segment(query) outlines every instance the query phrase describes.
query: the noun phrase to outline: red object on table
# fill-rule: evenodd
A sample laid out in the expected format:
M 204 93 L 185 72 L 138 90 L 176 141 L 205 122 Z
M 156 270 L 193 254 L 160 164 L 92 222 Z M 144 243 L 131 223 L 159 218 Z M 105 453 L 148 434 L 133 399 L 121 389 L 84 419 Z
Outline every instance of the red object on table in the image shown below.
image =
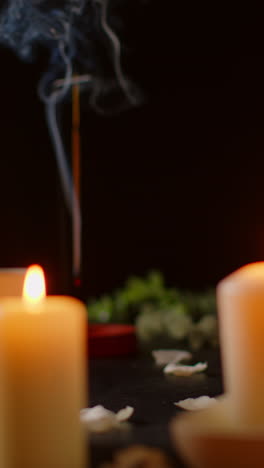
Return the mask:
M 89 324 L 88 329 L 88 333 L 89 355 L 92 357 L 103 357 L 125 355 L 136 353 L 137 347 L 135 328 L 133 325 L 116 324 Z

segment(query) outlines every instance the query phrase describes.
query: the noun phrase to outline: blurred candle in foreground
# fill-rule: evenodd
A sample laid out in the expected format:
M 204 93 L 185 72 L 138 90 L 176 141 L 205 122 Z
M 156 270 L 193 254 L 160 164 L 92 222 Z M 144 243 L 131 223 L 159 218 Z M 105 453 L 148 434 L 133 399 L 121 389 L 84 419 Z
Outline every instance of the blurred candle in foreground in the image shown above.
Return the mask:
M 225 390 L 228 395 L 230 415 L 234 422 L 249 426 L 264 426 L 264 261 L 244 266 L 220 282 L 217 289 L 218 308 L 219 314 L 222 358 Z
M 0 297 L 7 296 L 21 296 L 26 272 L 26 269 L 22 268 L 0 268 Z
M 59 296 L 45 297 L 44 277 L 40 267 L 34 266 L 28 270 L 25 282 L 23 298 L 3 298 L 0 302 L 0 339 L 3 362 L 3 369 L 1 387 L 4 392 L 3 398 L 5 410 L 4 417 L 5 429 L 0 446 L 4 444 L 7 459 L 5 468 L 85 468 L 84 443 L 80 421 L 80 409 L 86 405 L 85 349 L 86 313 L 85 306 L 74 298 Z

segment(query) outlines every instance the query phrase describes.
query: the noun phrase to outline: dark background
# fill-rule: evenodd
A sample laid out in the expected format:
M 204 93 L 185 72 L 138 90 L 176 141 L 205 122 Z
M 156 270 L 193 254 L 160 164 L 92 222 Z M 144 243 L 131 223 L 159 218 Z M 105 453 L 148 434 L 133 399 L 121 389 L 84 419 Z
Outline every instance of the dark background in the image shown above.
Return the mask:
M 125 70 L 144 92 L 145 98 L 140 108 L 128 110 L 120 115 L 100 116 L 89 108 L 87 95 L 83 95 L 81 104 L 83 249 L 83 283 L 86 296 L 99 294 L 119 287 L 130 274 L 143 274 L 152 269 L 160 269 L 169 284 L 198 289 L 211 285 L 242 264 L 264 258 L 264 164 L 263 159 L 264 97 L 263 30 L 258 12 L 220 10 L 216 7 L 186 5 L 179 7 L 169 3 L 153 1 L 133 8 L 132 1 L 124 19 L 124 43 L 126 47 L 123 60 Z M 70 271 L 69 260 L 70 245 L 69 224 L 65 213 L 54 156 L 46 126 L 43 106 L 37 95 L 37 84 L 45 67 L 41 53 L 33 64 L 22 63 L 13 52 L 1 47 L 0 103 L 1 113 L 0 201 L 1 205 L 0 267 L 26 266 L 33 262 L 41 263 L 46 268 L 49 292 L 60 292 L 69 286 Z M 69 135 L 70 104 L 66 103 L 63 108 L 65 138 Z

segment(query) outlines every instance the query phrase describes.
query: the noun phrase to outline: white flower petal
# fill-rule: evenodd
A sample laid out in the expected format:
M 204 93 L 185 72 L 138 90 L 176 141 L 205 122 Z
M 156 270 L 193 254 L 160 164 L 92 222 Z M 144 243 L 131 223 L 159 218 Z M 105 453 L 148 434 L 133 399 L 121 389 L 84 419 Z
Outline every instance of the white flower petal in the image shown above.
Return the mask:
M 192 354 L 190 352 L 182 350 L 154 350 L 153 352 L 152 350 L 152 355 L 158 365 L 165 365 L 169 363 L 177 363 L 184 360 L 188 360 L 192 358 Z
M 134 408 L 129 406 L 127 406 L 123 409 L 119 410 L 116 414 L 116 419 L 120 422 L 125 421 L 131 417 L 134 412 Z
M 175 403 L 174 404 L 179 407 L 186 410 L 190 410 L 193 411 L 205 409 L 211 406 L 216 403 L 217 399 L 207 396 L 199 396 L 201 397 L 193 398 L 188 398 L 184 400 L 181 400 Z
M 170 363 L 164 368 L 164 373 L 168 374 L 172 374 L 178 376 L 190 376 L 196 373 L 201 372 L 207 369 L 207 363 L 202 363 L 200 362 L 194 365 L 185 365 Z
M 126 408 L 122 409 L 115 414 L 115 413 L 105 408 L 101 405 L 94 406 L 96 407 L 82 409 L 80 413 L 80 418 L 83 423 L 87 424 L 88 429 L 92 432 L 105 432 L 119 426 L 121 422 L 127 420 L 132 414 L 134 410 L 132 407 L 127 406 Z

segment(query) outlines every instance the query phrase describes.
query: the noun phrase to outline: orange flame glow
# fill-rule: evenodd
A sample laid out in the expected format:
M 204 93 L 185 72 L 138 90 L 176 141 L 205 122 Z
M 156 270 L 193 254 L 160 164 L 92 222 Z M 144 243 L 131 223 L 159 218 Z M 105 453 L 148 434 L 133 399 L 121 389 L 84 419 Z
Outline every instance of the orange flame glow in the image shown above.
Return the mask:
M 43 269 L 38 265 L 31 265 L 27 270 L 24 282 L 23 291 L 23 298 L 27 300 L 28 302 L 32 303 L 36 303 L 42 300 L 46 295 L 45 279 Z

